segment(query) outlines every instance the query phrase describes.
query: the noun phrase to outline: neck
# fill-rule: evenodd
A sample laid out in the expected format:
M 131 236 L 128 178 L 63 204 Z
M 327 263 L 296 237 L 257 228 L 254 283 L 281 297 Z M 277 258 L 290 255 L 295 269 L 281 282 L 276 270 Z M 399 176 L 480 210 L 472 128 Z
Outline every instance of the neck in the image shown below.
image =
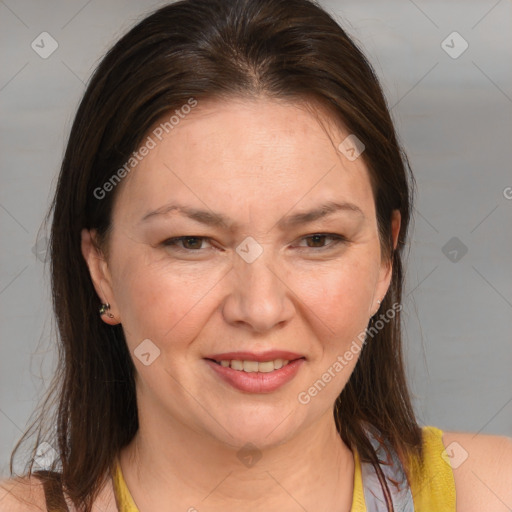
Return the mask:
M 139 407 L 139 429 L 134 439 L 119 455 L 123 476 L 140 512 L 155 512 L 175 510 L 206 511 L 235 510 L 255 512 L 273 510 L 314 510 L 320 512 L 349 510 L 352 502 L 354 463 L 352 452 L 343 442 L 336 429 L 332 412 L 327 413 L 315 423 L 310 425 L 282 444 L 262 448 L 251 453 L 241 452 L 240 447 L 229 446 L 201 432 L 197 432 L 167 416 Z

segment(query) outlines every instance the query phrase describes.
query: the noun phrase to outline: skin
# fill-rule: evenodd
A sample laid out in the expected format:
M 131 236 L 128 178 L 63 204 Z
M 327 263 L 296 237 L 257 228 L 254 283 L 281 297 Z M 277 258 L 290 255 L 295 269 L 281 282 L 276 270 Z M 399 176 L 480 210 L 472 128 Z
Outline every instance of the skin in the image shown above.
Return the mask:
M 194 510 L 209 511 L 232 510 L 249 511 L 349 510 L 352 499 L 354 456 L 337 433 L 332 412 L 334 401 L 345 385 L 357 361 L 357 354 L 307 406 L 297 399 L 344 353 L 367 325 L 389 287 L 392 269 L 388 261 L 382 262 L 374 202 L 368 171 L 361 157 L 350 162 L 336 147 L 349 133 L 334 126 L 324 112 L 319 118 L 300 105 L 261 99 L 226 102 L 202 102 L 154 148 L 118 187 L 108 245 L 100 249 L 93 244 L 95 233 L 84 230 L 82 247 L 99 299 L 110 304 L 112 317 L 102 316 L 108 324 L 122 323 L 135 366 L 140 429 L 135 439 L 120 455 L 122 471 L 131 493 L 140 510 Z M 272 393 L 244 393 L 223 382 L 202 358 L 210 354 L 239 350 L 259 352 L 274 348 L 294 351 L 307 358 L 294 379 Z M 343 210 L 308 224 L 280 229 L 276 223 L 287 215 L 311 209 L 328 200 L 357 204 L 363 214 Z M 140 220 L 146 215 L 172 202 L 218 212 L 237 223 L 237 227 L 205 226 L 174 211 Z M 249 235 L 264 249 L 262 255 L 250 264 L 237 254 L 236 247 Z M 145 338 L 159 348 L 161 354 L 147 367 L 133 353 Z M 249 442 L 257 447 L 262 458 L 252 467 L 246 467 L 236 455 Z M 184 236 L 207 237 L 179 248 L 162 244 L 168 238 Z M 314 243 L 309 236 L 319 233 L 333 233 L 345 236 L 348 241 L 336 244 L 328 237 Z M 398 211 L 391 221 L 395 245 L 401 221 Z

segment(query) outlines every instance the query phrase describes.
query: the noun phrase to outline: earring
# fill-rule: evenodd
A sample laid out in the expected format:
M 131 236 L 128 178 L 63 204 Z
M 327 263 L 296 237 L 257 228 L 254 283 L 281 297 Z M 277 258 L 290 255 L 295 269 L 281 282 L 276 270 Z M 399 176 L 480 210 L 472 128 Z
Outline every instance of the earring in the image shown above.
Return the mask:
M 114 316 L 113 314 L 109 312 L 110 308 L 110 304 L 108 303 L 102 303 L 99 309 L 99 314 L 101 315 L 108 314 L 106 315 L 110 318 L 114 318 Z

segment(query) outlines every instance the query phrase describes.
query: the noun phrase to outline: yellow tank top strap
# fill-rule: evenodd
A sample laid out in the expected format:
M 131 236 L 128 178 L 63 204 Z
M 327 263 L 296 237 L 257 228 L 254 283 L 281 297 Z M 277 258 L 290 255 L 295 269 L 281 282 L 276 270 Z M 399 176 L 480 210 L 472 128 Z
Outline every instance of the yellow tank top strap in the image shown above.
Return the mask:
M 116 502 L 118 511 L 121 512 L 139 512 L 139 511 L 132 497 L 124 480 L 118 458 L 116 458 L 112 472 L 113 483 Z
M 452 468 L 443 458 L 444 446 L 442 439 L 443 432 L 438 428 L 431 426 L 422 426 L 424 458 L 422 463 L 415 459 L 410 459 L 407 479 L 409 483 L 414 508 L 414 512 L 456 512 L 456 504 L 455 485 Z M 352 505 L 350 512 L 367 512 L 365 497 L 365 491 L 360 458 L 355 448 L 353 452 L 355 465 L 353 495 Z
M 456 512 L 456 500 L 455 483 L 451 466 L 443 457 L 444 447 L 442 439 L 443 431 L 433 426 L 426 426 L 422 427 L 423 437 L 424 459 L 422 465 L 416 460 L 411 460 L 408 478 L 416 512 Z
M 350 512 L 366 512 L 366 508 L 363 488 L 361 466 L 360 459 L 357 450 L 353 450 L 354 460 L 354 476 L 353 497 Z

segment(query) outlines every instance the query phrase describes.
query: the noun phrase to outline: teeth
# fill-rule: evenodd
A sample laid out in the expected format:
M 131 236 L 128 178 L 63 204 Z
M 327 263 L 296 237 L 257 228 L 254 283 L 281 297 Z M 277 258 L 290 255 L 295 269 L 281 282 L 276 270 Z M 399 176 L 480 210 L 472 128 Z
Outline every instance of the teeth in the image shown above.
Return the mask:
M 244 368 L 243 361 L 237 360 L 233 360 L 232 362 L 231 360 L 231 365 L 232 369 L 239 370 L 244 370 Z
M 255 372 L 268 373 L 281 368 L 289 363 L 289 360 L 277 359 L 276 360 L 270 361 L 261 362 L 245 360 L 244 361 L 238 360 L 225 360 L 217 361 L 221 366 L 226 367 L 230 367 L 235 370 L 248 372 L 249 373 Z
M 259 369 L 259 363 L 255 361 L 243 361 L 243 370 L 246 372 L 257 372 Z M 273 364 L 272 362 L 272 366 L 273 368 Z

